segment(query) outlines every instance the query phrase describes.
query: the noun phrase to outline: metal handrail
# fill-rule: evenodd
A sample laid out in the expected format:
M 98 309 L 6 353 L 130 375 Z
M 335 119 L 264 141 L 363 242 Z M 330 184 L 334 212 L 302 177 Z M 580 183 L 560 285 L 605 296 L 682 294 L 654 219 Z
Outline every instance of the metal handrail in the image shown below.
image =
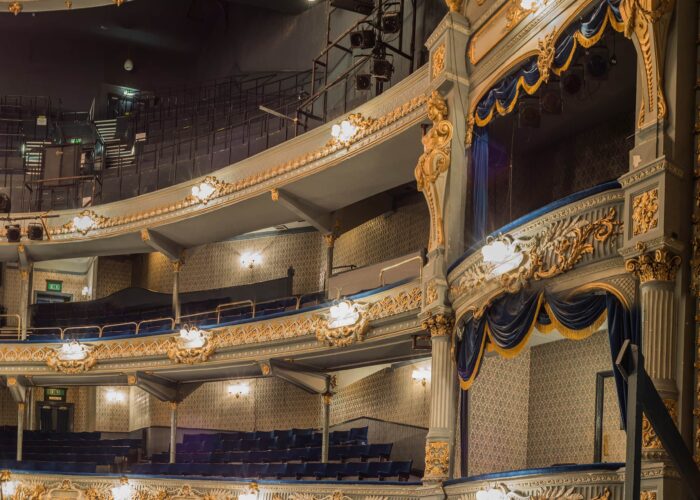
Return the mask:
M 152 323 L 164 321 L 170 321 L 171 325 L 171 329 L 174 329 L 175 323 L 175 322 L 174 318 L 168 317 L 163 317 L 161 318 L 157 318 L 153 319 L 143 320 L 137 323 L 136 331 L 136 335 L 138 335 L 140 331 L 142 325 L 150 323 Z
M 22 339 L 21 338 L 21 326 L 22 322 L 20 314 L 0 314 L 0 318 L 17 318 L 17 326 L 15 327 L 9 325 L 0 328 L 0 331 L 4 331 L 6 329 L 11 331 L 16 330 L 18 340 Z
M 402 266 L 417 259 L 420 263 L 419 270 L 419 277 L 422 281 L 423 261 L 423 256 L 415 256 L 404 260 L 398 263 L 385 267 L 380 270 L 379 276 L 380 282 L 380 286 L 385 286 L 384 277 L 385 272 Z
M 255 318 L 255 302 L 252 300 L 244 300 L 240 301 L 228 303 L 217 305 L 215 312 L 217 313 L 217 324 L 220 324 L 221 312 L 223 310 L 227 310 L 232 309 L 236 306 L 247 304 L 251 306 L 252 317 Z
M 56 331 L 58 334 L 60 339 L 63 339 L 64 332 L 62 327 L 31 327 L 27 329 L 33 333 L 37 331 L 42 330 Z
M 139 323 L 131 321 L 133 322 L 125 322 L 113 324 L 109 324 L 101 326 L 100 338 L 102 337 L 105 329 L 117 327 L 122 326 L 133 325 L 135 328 L 135 332 L 137 333 L 136 329 L 138 328 L 138 324 Z
M 101 338 L 102 336 L 102 327 L 98 325 L 87 325 L 83 326 L 72 326 L 63 328 L 61 334 L 61 339 L 65 339 L 65 334 L 70 330 L 85 330 L 96 329 L 98 332 L 98 337 Z

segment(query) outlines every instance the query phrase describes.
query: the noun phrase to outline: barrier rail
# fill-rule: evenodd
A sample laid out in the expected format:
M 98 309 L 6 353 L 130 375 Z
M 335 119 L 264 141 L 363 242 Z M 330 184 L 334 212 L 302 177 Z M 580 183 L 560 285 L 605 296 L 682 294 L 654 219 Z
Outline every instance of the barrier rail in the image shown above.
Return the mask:
M 16 318 L 17 322 L 17 326 L 7 325 L 0 327 L 0 336 L 5 336 L 5 331 L 16 332 L 17 338 L 19 341 L 21 338 L 21 316 L 18 314 L 0 314 L 0 318 Z
M 255 302 L 251 300 L 244 300 L 242 301 L 233 302 L 229 303 L 221 304 L 216 307 L 217 319 L 217 324 L 219 324 L 221 316 L 221 311 L 233 309 L 237 306 L 248 304 L 251 306 L 251 312 L 253 319 L 255 316 Z
M 160 318 L 150 319 L 141 321 L 137 323 L 136 330 L 136 335 L 138 335 L 141 329 L 142 325 L 159 322 L 163 322 L 167 321 L 170 322 L 170 328 L 174 330 L 175 322 L 174 318 L 168 317 L 162 317 Z
M 380 282 L 380 286 L 385 286 L 384 277 L 384 272 L 398 268 L 410 262 L 417 260 L 420 262 L 419 269 L 419 277 L 422 282 L 422 276 L 423 264 L 424 260 L 422 256 L 416 256 L 406 259 L 398 263 L 385 267 L 380 270 L 379 276 Z

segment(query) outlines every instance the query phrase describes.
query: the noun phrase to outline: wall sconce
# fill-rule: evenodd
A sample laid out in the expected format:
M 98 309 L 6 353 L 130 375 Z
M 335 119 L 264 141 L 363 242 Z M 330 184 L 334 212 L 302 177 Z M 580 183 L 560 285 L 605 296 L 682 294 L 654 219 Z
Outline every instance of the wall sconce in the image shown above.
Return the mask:
M 250 393 L 250 388 L 249 384 L 245 383 L 237 383 L 229 386 L 228 389 L 228 394 L 236 397 L 237 399 Z
M 106 400 L 110 403 L 120 403 L 125 401 L 125 395 L 123 392 L 114 390 L 108 390 L 106 394 Z
M 112 488 L 111 489 L 113 500 L 131 500 L 133 496 L 133 489 L 125 476 L 120 479 L 120 485 Z
M 425 387 L 427 383 L 431 380 L 431 371 L 426 368 L 421 368 L 413 370 L 412 375 L 412 379 L 415 381 L 420 381 L 421 385 Z
M 242 266 L 252 269 L 256 266 L 260 265 L 262 262 L 262 257 L 259 253 L 247 252 L 241 256 L 240 262 Z
M 87 286 L 84 286 L 82 289 L 81 293 L 83 297 L 88 297 L 90 296 L 92 292 L 91 287 Z

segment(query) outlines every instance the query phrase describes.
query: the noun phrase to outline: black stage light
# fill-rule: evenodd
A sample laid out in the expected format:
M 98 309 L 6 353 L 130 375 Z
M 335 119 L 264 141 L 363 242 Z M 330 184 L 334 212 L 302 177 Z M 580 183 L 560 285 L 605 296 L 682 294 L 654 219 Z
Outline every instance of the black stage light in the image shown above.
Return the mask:
M 39 241 L 43 240 L 43 225 L 39 223 L 30 223 L 27 228 L 27 235 L 30 240 Z
M 400 32 L 402 22 L 398 12 L 387 12 L 382 16 L 381 23 L 381 28 L 384 33 L 389 34 L 394 34 Z
M 609 52 L 607 48 L 603 46 L 597 46 L 590 49 L 588 52 L 586 60 L 586 72 L 593 80 L 603 80 L 607 79 L 609 69 L 610 59 Z
M 6 226 L 6 233 L 7 241 L 12 243 L 19 242 L 21 238 L 21 230 L 19 224 L 12 224 Z
M 349 10 L 355 12 L 365 15 L 369 14 L 375 9 L 374 0 L 331 0 L 330 5 L 337 8 L 345 10 Z
M 541 116 L 539 102 L 538 98 L 532 98 L 530 99 L 524 99 L 519 103 L 518 124 L 520 128 L 540 128 Z
M 372 79 L 371 74 L 366 74 L 356 74 L 355 79 L 355 85 L 356 89 L 362 91 L 371 89 Z
M 540 103 L 542 112 L 546 114 L 558 115 L 562 113 L 563 109 L 563 104 L 560 85 L 558 81 L 550 81 L 547 85 L 543 87 L 540 93 Z
M 352 49 L 365 49 L 374 48 L 376 41 L 376 36 L 374 30 L 359 30 L 350 33 L 350 44 Z
M 561 83 L 562 89 L 570 95 L 574 95 L 581 91 L 584 83 L 583 66 L 577 65 L 572 67 L 564 73 L 561 79 Z
M 391 63 L 385 59 L 381 58 L 375 58 L 372 60 L 371 71 L 372 76 L 373 76 L 379 80 L 390 80 L 394 69 Z

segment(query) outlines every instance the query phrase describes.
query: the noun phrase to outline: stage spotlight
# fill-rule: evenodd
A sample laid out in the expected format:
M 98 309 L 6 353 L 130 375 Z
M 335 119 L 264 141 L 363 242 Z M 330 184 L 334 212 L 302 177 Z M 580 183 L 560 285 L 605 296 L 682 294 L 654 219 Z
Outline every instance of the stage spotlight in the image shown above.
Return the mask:
M 384 33 L 389 34 L 394 34 L 399 32 L 401 28 L 402 22 L 398 12 L 387 12 L 382 16 L 381 23 L 381 28 Z
M 374 48 L 376 41 L 376 33 L 372 30 L 359 30 L 350 33 L 350 44 L 352 49 L 365 49 Z
M 603 80 L 607 79 L 609 68 L 610 58 L 608 49 L 603 46 L 597 46 L 590 49 L 587 55 L 586 62 L 586 72 L 593 80 Z
M 568 71 L 564 73 L 561 79 L 561 85 L 563 90 L 570 95 L 574 95 L 581 91 L 584 82 L 583 71 L 583 67 L 579 65 L 571 67 Z
M 541 115 L 540 111 L 539 100 L 535 98 L 530 99 L 525 99 L 519 104 L 518 122 L 519 128 L 539 128 L 541 121 Z
M 30 223 L 27 228 L 27 235 L 30 240 L 39 241 L 43 240 L 43 231 L 44 229 L 42 224 L 38 223 Z
M 356 74 L 355 79 L 355 86 L 357 90 L 365 91 L 371 89 L 372 79 L 370 74 Z
M 12 224 L 6 226 L 6 233 L 7 241 L 11 243 L 19 242 L 21 238 L 21 230 L 19 224 Z
M 544 86 L 540 93 L 540 103 L 542 112 L 546 114 L 558 115 L 562 113 L 563 109 L 563 103 L 561 93 L 561 88 L 558 81 L 551 81 L 545 86 Z
M 381 58 L 373 58 L 371 68 L 371 73 L 376 79 L 381 80 L 390 80 L 394 69 L 391 63 L 385 59 Z

